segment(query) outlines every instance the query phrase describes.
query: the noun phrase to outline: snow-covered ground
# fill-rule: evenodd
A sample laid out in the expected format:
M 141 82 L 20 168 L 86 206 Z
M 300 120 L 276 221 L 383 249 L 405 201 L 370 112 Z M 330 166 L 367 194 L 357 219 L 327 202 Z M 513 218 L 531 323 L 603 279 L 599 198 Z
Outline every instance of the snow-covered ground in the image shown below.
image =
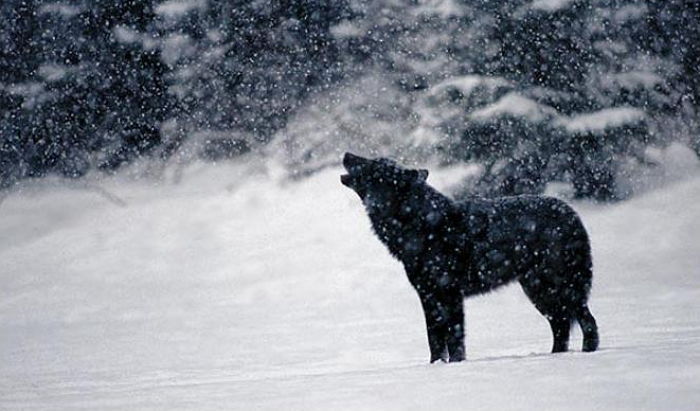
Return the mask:
M 420 305 L 400 266 L 373 236 L 358 199 L 338 182 L 339 169 L 325 171 L 301 183 L 282 184 L 263 176 L 246 176 L 236 168 L 221 166 L 186 172 L 181 184 L 110 180 L 98 183 L 106 192 L 57 186 L 27 189 L 6 198 L 0 208 L 0 408 L 165 409 L 369 409 L 645 409 L 696 410 L 700 400 L 700 173 L 615 205 L 575 203 L 592 235 L 595 269 L 591 308 L 601 328 L 601 351 L 581 354 L 578 328 L 572 336 L 573 353 L 550 355 L 550 328 L 515 285 L 467 302 L 468 362 L 430 365 Z

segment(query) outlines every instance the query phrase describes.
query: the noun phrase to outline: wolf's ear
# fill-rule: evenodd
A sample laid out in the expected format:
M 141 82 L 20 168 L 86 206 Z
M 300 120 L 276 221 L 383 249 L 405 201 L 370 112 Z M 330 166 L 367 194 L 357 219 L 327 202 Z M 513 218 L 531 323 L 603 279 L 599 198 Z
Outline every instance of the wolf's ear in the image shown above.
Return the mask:
M 421 182 L 425 182 L 427 180 L 429 173 L 430 172 L 426 169 L 421 169 L 417 170 L 418 175 L 417 179 Z

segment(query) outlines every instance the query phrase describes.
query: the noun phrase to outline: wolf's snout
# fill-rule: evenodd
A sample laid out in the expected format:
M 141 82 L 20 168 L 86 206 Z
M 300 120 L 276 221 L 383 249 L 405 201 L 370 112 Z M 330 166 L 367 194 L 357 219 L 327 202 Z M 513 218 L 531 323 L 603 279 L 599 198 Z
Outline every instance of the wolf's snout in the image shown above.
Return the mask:
M 350 171 L 350 168 L 358 167 L 359 166 L 365 161 L 367 161 L 365 159 L 361 157 L 348 152 L 346 152 L 343 158 L 343 166 Z

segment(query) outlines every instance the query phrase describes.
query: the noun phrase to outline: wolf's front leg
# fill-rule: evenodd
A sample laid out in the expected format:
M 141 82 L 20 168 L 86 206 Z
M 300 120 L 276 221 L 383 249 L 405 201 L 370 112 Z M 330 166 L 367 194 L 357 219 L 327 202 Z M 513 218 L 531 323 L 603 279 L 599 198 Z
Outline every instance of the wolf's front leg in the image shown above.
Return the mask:
M 458 362 L 465 360 L 465 348 L 464 339 L 465 333 L 463 303 L 463 298 L 460 293 L 445 298 L 445 302 L 447 321 L 447 335 L 446 340 L 450 362 Z
M 437 301 L 433 295 L 420 295 L 420 297 L 425 317 L 430 354 L 430 362 L 433 363 L 439 360 L 446 362 L 448 361 L 447 336 L 448 331 L 444 306 Z

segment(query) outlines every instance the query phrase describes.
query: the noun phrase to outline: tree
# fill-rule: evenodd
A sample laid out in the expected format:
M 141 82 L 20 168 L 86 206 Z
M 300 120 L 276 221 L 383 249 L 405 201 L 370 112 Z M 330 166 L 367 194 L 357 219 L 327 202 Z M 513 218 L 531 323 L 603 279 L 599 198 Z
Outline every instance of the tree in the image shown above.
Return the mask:
M 289 0 L 280 2 L 210 1 L 208 7 L 195 7 L 176 15 L 161 15 L 160 28 L 165 38 L 165 48 L 171 43 L 187 44 L 179 49 L 175 46 L 170 63 L 174 71 L 171 81 L 172 88 L 178 99 L 178 117 L 185 126 L 182 134 L 189 135 L 203 134 L 209 140 L 222 131 L 245 141 L 231 146 L 244 147 L 264 145 L 271 140 L 275 132 L 284 127 L 289 116 L 296 110 L 307 95 L 336 81 L 342 74 L 338 65 L 338 54 L 329 30 L 332 25 L 343 17 L 343 1 L 332 6 L 324 2 L 313 0 Z
M 82 52 L 88 63 L 89 75 L 85 78 L 97 91 L 92 107 L 81 107 L 81 111 L 88 113 L 98 110 L 100 126 L 97 133 L 102 149 L 102 157 L 99 167 L 112 169 L 137 156 L 150 152 L 161 143 L 160 129 L 162 122 L 168 117 L 170 104 L 165 77 L 169 70 L 160 58 L 159 51 L 150 35 L 155 17 L 152 0 L 133 0 L 126 2 L 115 2 L 108 0 L 100 0 L 92 3 L 81 16 L 84 32 L 89 40 Z

